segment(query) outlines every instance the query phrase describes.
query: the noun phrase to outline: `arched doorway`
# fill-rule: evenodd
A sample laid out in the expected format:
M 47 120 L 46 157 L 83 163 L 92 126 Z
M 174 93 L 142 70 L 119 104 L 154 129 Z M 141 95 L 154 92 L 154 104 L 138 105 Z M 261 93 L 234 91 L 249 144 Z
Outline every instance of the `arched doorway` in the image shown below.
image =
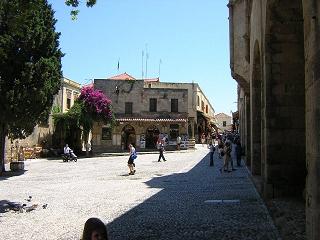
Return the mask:
M 131 144 L 135 146 L 136 140 L 135 130 L 131 125 L 127 125 L 123 127 L 122 132 L 122 141 L 123 150 L 125 150 L 127 149 L 129 144 Z
M 160 133 L 159 129 L 155 126 L 151 126 L 147 128 L 146 133 L 146 148 L 152 149 L 156 148 L 156 144 Z

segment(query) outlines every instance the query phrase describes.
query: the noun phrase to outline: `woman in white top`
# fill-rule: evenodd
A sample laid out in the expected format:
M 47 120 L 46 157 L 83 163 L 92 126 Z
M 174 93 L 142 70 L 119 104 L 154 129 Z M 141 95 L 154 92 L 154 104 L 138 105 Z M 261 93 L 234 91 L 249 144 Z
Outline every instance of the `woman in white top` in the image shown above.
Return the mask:
M 134 160 L 136 158 L 136 154 L 135 149 L 132 144 L 129 144 L 129 149 L 130 153 L 128 162 L 129 172 L 130 170 L 129 175 L 135 175 L 133 174 L 137 171 L 133 168 L 135 167 Z

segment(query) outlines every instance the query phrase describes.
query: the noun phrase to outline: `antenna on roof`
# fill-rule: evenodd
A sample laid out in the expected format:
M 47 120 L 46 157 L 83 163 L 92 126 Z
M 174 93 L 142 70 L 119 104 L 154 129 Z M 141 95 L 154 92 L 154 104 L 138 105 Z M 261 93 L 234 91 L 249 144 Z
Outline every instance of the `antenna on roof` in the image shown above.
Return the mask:
M 145 78 L 147 78 L 147 64 L 149 56 L 148 49 L 148 45 L 146 42 L 146 71 Z
M 160 79 L 161 68 L 162 60 L 160 58 L 159 63 L 159 75 L 158 75 Z
M 142 49 L 142 81 L 144 78 L 144 52 Z

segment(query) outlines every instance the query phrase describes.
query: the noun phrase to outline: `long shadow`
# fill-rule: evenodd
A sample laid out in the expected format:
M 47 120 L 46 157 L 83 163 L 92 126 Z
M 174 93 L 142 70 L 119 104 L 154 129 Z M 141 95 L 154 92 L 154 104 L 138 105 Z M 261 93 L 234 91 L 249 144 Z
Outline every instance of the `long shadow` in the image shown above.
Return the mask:
M 0 176 L 0 181 L 9 179 L 9 178 L 18 176 L 22 175 L 28 171 L 29 170 L 21 170 L 19 171 L 6 171 L 1 173 Z
M 275 229 L 264 205 L 253 186 L 247 175 L 247 172 L 243 169 L 230 173 L 220 173 L 221 161 L 216 156 L 215 163 L 216 167 L 209 167 L 209 160 L 207 155 L 192 169 L 187 172 L 174 174 L 167 176 L 156 177 L 145 183 L 151 188 L 163 189 L 162 190 L 140 204 L 114 220 L 107 225 L 111 239 L 124 240 L 124 239 L 137 240 L 146 239 L 150 240 L 155 239 L 266 239 L 277 239 L 277 234 Z M 236 200 L 234 201 L 221 201 L 223 200 Z M 139 189 L 133 189 L 133 191 L 139 191 Z

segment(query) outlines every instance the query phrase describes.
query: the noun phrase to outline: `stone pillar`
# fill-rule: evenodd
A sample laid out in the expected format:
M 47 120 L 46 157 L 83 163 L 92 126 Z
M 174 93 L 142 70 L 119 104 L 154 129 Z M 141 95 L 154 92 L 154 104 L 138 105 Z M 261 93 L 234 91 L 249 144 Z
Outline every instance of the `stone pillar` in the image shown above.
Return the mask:
M 264 56 L 265 62 L 264 66 L 265 72 L 265 89 L 266 95 L 265 102 L 262 106 L 266 117 L 266 121 L 264 126 L 266 142 L 263 152 L 266 160 L 265 183 L 269 190 L 263 194 L 273 197 L 296 195 L 301 198 L 305 183 L 306 176 L 305 159 L 305 140 L 305 61 L 303 31 L 302 0 L 292 0 L 289 7 L 286 1 L 269 1 L 270 5 L 268 8 L 269 23 L 266 27 L 267 31 Z
M 320 81 L 320 5 L 318 0 L 304 0 L 303 3 L 304 16 L 305 52 L 306 59 L 305 68 L 306 106 L 306 159 L 307 171 L 306 196 L 306 231 L 308 240 L 316 240 L 320 239 L 320 159 Z
M 251 102 L 250 101 L 251 109 L 251 127 L 250 125 L 251 133 L 251 170 L 253 175 L 261 175 L 261 88 L 259 87 L 253 87 L 251 90 L 251 98 L 250 96 Z M 255 84 L 259 84 L 260 80 L 258 83 Z
M 245 96 L 245 140 L 246 138 L 245 144 L 246 162 L 247 166 L 251 166 L 251 120 L 250 115 L 251 117 L 250 104 L 250 98 L 249 96 Z
M 191 135 L 189 139 L 189 144 L 188 148 L 194 148 L 195 146 L 194 130 L 194 124 L 195 126 L 194 118 L 192 117 L 190 117 L 189 120 L 191 128 Z

